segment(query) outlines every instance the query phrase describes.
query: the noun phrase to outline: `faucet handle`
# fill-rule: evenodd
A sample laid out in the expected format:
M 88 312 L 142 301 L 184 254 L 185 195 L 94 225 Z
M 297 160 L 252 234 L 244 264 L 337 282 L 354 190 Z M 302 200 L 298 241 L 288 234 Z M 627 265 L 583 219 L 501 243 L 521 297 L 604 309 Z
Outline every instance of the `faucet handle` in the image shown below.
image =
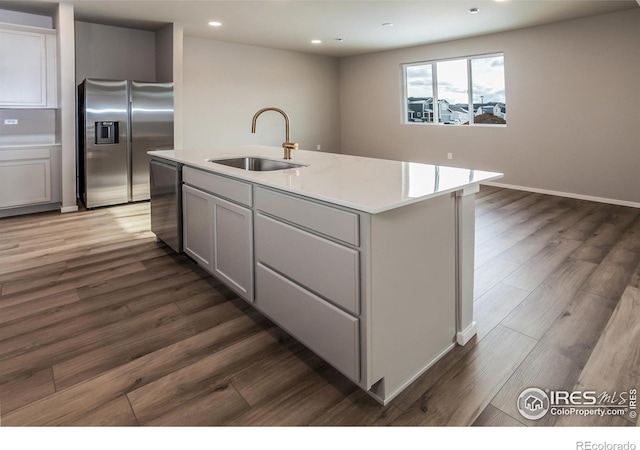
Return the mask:
M 292 150 L 300 149 L 299 148 L 299 144 L 286 141 L 282 145 L 282 146 L 284 150 L 284 159 L 288 160 L 292 159 L 292 155 L 291 154 Z

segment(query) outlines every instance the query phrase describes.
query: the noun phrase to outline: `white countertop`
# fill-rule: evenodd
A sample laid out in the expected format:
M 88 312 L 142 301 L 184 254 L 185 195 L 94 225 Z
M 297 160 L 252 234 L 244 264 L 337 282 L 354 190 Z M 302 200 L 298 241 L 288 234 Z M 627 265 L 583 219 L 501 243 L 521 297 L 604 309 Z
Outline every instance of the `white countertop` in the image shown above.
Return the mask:
M 149 154 L 198 168 L 258 184 L 275 188 L 369 213 L 375 214 L 459 190 L 471 185 L 494 180 L 504 175 L 499 173 L 417 163 L 379 159 L 315 151 L 293 150 L 293 163 L 306 165 L 306 167 L 264 172 L 248 171 L 209 162 L 206 159 L 234 157 L 254 156 L 277 160 L 282 160 L 283 152 L 281 147 L 246 145 L 230 147 L 220 147 L 203 150 L 161 150 L 149 152 Z

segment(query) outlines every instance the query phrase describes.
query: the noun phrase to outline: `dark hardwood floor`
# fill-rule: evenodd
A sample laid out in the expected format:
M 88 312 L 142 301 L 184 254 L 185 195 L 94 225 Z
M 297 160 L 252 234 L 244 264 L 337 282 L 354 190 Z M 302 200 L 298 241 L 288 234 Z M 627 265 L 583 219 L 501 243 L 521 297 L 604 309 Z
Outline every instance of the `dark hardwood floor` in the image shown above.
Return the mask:
M 537 422 L 524 419 L 515 408 L 518 395 L 527 387 L 570 390 L 625 391 L 640 385 L 640 210 L 486 186 L 477 194 L 475 312 L 479 335 L 464 347 L 456 347 L 384 408 L 337 372 L 246 304 L 189 260 L 158 245 L 149 229 L 149 204 L 143 203 L 69 214 L 49 213 L 0 219 L 0 424 L 4 426 L 31 425 L 374 425 L 545 426 L 554 425 L 637 425 L 630 417 L 547 416 Z

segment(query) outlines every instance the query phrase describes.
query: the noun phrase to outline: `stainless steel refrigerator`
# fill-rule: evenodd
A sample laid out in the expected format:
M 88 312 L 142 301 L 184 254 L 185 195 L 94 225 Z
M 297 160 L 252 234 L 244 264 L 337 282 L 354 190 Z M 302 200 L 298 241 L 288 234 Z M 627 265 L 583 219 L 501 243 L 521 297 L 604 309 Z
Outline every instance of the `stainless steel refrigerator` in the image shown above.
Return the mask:
M 174 148 L 173 123 L 173 83 L 137 82 L 133 81 L 86 79 L 78 86 L 78 119 L 79 123 L 78 156 L 79 194 L 86 207 L 91 208 L 150 199 L 149 176 L 149 158 L 146 151 L 160 149 L 170 149 Z

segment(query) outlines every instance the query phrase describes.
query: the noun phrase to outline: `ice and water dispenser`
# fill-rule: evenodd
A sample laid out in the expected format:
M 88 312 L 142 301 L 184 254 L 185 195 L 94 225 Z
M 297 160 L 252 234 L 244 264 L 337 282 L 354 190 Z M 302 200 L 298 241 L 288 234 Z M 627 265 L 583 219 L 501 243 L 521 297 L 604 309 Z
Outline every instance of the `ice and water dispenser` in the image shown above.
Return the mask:
M 95 123 L 95 145 L 104 144 L 115 144 L 119 143 L 119 121 L 100 121 Z

